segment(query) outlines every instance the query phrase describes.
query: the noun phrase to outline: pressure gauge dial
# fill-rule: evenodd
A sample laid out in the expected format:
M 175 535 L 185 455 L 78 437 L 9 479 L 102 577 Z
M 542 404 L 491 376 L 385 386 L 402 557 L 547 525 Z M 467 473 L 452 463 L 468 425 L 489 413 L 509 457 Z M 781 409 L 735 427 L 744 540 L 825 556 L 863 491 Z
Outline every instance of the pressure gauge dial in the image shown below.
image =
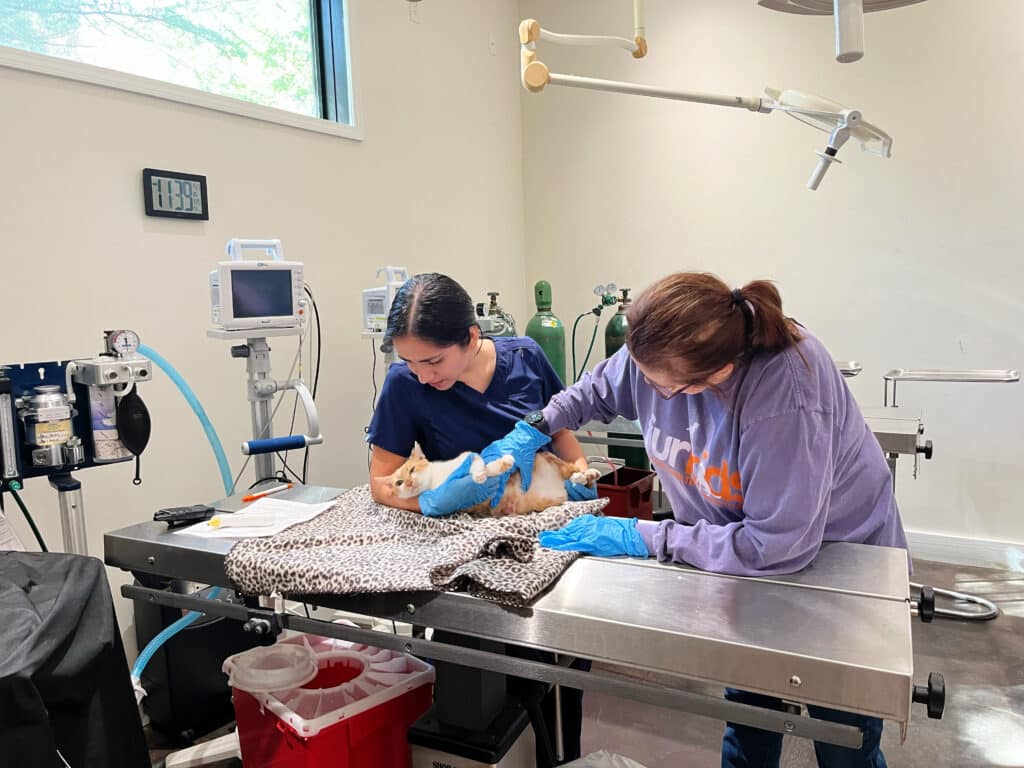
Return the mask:
M 136 332 L 129 330 L 118 330 L 106 332 L 106 344 L 108 353 L 122 357 L 127 357 L 133 355 L 138 351 L 140 344 L 140 338 Z

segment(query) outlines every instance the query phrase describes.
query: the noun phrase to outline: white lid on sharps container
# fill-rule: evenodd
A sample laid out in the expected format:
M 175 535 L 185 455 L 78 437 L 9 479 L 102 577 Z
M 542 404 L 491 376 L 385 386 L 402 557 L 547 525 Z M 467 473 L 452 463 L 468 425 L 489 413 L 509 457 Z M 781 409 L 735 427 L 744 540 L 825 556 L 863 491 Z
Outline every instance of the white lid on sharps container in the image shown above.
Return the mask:
M 222 669 L 229 676 L 228 685 L 247 692 L 261 693 L 298 688 L 313 679 L 319 670 L 315 654 L 307 645 L 279 644 L 257 647 L 229 657 L 224 662 Z

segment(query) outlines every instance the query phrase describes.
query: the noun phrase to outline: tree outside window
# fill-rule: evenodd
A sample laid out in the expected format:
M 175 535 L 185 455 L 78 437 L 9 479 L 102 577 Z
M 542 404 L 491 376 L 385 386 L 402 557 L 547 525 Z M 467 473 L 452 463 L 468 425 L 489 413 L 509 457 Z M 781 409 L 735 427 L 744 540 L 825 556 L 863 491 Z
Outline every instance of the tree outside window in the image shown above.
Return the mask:
M 171 2 L 141 0 L 0 0 L 0 45 L 112 69 L 301 114 L 347 119 L 347 115 L 322 115 L 319 69 L 317 4 L 306 0 L 194 0 Z

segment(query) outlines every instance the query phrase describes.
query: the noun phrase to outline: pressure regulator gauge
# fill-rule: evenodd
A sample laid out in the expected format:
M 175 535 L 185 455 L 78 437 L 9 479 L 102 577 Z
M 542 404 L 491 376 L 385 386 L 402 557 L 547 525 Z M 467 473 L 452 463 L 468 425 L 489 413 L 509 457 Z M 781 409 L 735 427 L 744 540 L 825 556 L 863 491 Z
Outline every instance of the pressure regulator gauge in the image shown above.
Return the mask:
M 129 330 L 116 330 L 105 332 L 105 341 L 107 353 L 121 357 L 128 357 L 137 353 L 140 346 L 140 338 L 136 332 Z

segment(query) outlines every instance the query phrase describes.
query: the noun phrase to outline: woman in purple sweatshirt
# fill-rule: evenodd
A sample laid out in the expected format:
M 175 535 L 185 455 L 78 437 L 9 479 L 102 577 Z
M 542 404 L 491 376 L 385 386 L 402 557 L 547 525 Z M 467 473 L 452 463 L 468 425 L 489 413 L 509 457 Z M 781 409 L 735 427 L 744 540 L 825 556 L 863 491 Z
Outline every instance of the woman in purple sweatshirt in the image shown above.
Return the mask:
M 577 428 L 593 418 L 606 422 L 619 415 L 640 422 L 645 446 L 671 504 L 674 519 L 658 522 L 583 516 L 562 530 L 541 535 L 543 546 L 606 556 L 629 555 L 683 563 L 713 572 L 753 576 L 796 572 L 811 563 L 826 540 L 907 547 L 885 458 L 827 349 L 808 331 L 784 315 L 778 290 L 768 281 L 755 281 L 735 291 L 710 274 L 678 273 L 651 285 L 630 308 L 627 345 L 524 421 L 545 433 Z M 861 750 L 815 744 L 820 766 L 886 766 L 879 748 L 881 720 L 813 707 L 815 716 L 856 725 L 866 732 Z M 723 742 L 723 767 L 778 765 L 782 735 L 729 723 Z M 764 696 L 728 689 L 728 699 L 778 708 L 781 703 Z

